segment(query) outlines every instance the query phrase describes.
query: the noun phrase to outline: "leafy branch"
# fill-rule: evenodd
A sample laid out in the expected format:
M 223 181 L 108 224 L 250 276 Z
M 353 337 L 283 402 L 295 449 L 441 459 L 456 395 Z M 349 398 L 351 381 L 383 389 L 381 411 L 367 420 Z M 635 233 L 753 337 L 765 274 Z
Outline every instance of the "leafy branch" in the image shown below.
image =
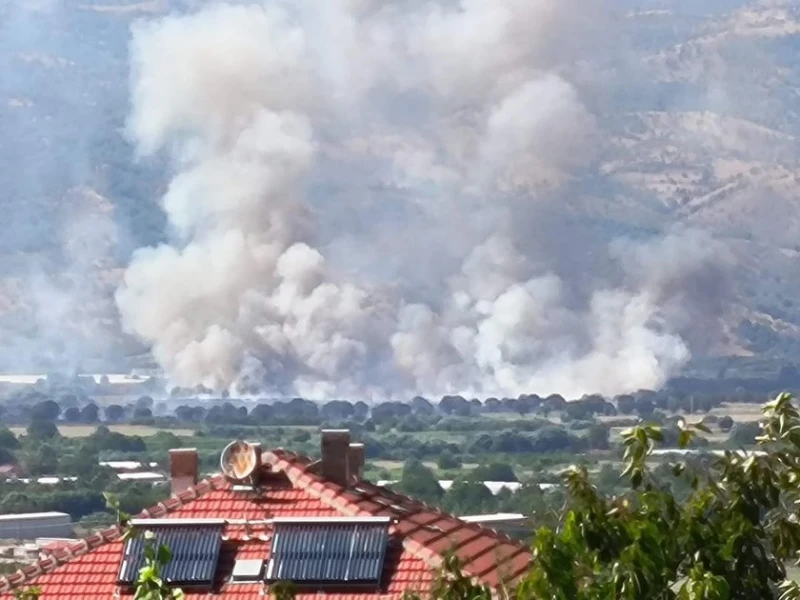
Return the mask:
M 161 575 L 162 568 L 169 563 L 172 557 L 170 549 L 165 544 L 156 544 L 154 532 L 144 531 L 144 563 L 139 572 L 135 586 L 134 600 L 183 600 L 184 594 L 180 588 L 170 588 L 164 581 Z
M 179 588 L 171 588 L 163 579 L 161 574 L 162 570 L 172 559 L 172 552 L 166 544 L 158 544 L 154 533 L 148 530 L 143 533 L 144 541 L 143 548 L 144 564 L 140 569 L 134 585 L 135 589 L 134 600 L 183 600 L 184 592 Z M 122 540 L 127 541 L 141 534 L 131 524 L 130 515 L 121 510 L 119 499 L 114 494 L 103 492 L 107 508 L 115 514 L 118 525 L 123 529 Z
M 29 587 L 15 590 L 13 595 L 15 600 L 38 600 L 42 593 L 40 588 L 36 587 Z

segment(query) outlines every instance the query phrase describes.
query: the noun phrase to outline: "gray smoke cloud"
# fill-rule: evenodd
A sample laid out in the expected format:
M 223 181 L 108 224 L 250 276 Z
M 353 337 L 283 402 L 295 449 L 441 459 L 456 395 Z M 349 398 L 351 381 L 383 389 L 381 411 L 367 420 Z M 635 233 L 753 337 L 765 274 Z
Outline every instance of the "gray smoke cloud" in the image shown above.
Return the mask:
M 105 183 L 119 145 L 113 125 L 115 102 L 116 79 L 121 72 L 113 50 L 104 39 L 114 34 L 92 28 L 95 22 L 75 6 L 60 0 L 36 0 L 32 2 L 0 2 L 0 128 L 5 142 L 0 149 L 0 179 L 3 183 L 0 252 L 0 333 L 3 345 L 0 369 L 8 373 L 40 373 L 89 369 L 112 370 L 125 354 L 125 341 L 121 341 L 118 312 L 112 298 L 120 280 L 115 278 L 121 238 L 128 232 L 119 218 L 118 198 Z M 126 156 L 119 161 L 127 165 L 130 159 Z
M 315 397 L 426 394 L 615 393 L 660 385 L 691 356 L 684 334 L 698 315 L 718 319 L 722 306 L 711 301 L 725 280 L 725 260 L 712 240 L 691 231 L 676 231 L 657 241 L 623 242 L 602 249 L 614 266 L 610 275 L 585 278 L 572 272 L 570 228 L 549 232 L 545 215 L 593 165 L 603 146 L 602 131 L 569 70 L 597 39 L 603 17 L 575 0 L 415 2 L 332 0 L 322 3 L 213 5 L 189 16 L 172 16 L 135 25 L 132 40 L 132 109 L 127 127 L 142 156 L 168 152 L 176 173 L 162 202 L 176 236 L 171 243 L 136 252 L 116 297 L 126 330 L 153 346 L 153 354 L 176 384 L 224 388 L 246 380 L 269 392 Z M 394 215 L 382 225 L 373 215 Z

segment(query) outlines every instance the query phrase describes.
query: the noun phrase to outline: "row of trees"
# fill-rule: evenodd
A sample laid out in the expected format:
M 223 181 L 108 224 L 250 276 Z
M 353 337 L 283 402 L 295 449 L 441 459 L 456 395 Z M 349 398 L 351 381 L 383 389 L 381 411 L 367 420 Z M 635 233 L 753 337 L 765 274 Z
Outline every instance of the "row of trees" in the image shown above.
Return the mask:
M 0 418 L 10 423 L 23 423 L 37 417 L 74 423 L 121 422 L 147 422 L 156 419 L 177 421 L 181 423 L 315 425 L 369 420 L 377 426 L 387 424 L 392 426 L 403 421 L 410 427 L 423 426 L 439 418 L 480 416 L 489 413 L 505 413 L 523 416 L 536 415 L 546 418 L 556 413 L 564 420 L 588 420 L 598 416 L 628 415 L 648 418 L 656 412 L 704 414 L 726 402 L 753 401 L 752 394 L 687 393 L 680 390 L 641 390 L 633 394 L 624 394 L 609 398 L 593 394 L 569 401 L 557 393 L 544 397 L 533 394 L 525 394 L 515 398 L 468 399 L 457 395 L 446 395 L 437 402 L 418 396 L 407 402 L 389 401 L 371 404 L 361 401 L 335 400 L 321 403 L 299 398 L 288 400 L 233 401 L 226 397 L 181 404 L 173 409 L 164 402 L 156 403 L 151 395 L 143 395 L 128 404 L 114 403 L 101 408 L 86 395 L 66 394 L 52 396 L 35 389 L 25 393 L 17 391 L 0 404 Z
M 298 398 L 270 403 L 237 404 L 227 401 L 205 405 L 180 405 L 169 415 L 163 407 L 157 407 L 151 396 L 143 396 L 129 404 L 111 404 L 101 408 L 94 401 L 81 404 L 46 399 L 30 405 L 0 409 L 0 416 L 8 422 L 24 422 L 37 418 L 55 421 L 90 424 L 101 422 L 115 423 L 152 421 L 156 415 L 161 419 L 194 424 L 260 424 L 309 426 L 330 423 L 370 421 L 377 426 L 404 423 L 408 430 L 423 429 L 451 417 L 463 418 L 503 412 L 525 416 L 534 415 L 546 418 L 557 412 L 563 420 L 588 420 L 596 416 L 633 415 L 649 417 L 656 411 L 690 413 L 699 412 L 706 413 L 723 402 L 721 398 L 660 398 L 647 394 L 618 396 L 613 403 L 599 396 L 590 396 L 569 402 L 557 395 L 544 400 L 531 397 L 481 402 L 477 400 L 468 401 L 460 397 L 448 397 L 451 401 L 435 405 L 418 396 L 409 403 L 385 402 L 370 406 L 364 402 L 332 401 L 323 404 Z

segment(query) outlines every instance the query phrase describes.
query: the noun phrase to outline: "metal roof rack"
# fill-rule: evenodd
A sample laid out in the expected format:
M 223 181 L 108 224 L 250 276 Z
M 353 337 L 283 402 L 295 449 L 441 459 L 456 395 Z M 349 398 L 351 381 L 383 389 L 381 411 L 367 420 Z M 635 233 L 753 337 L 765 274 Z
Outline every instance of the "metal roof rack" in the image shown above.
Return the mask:
M 129 521 L 130 525 L 134 527 L 145 527 L 200 526 L 224 526 L 229 520 L 218 518 L 190 518 L 186 519 L 176 518 L 172 519 L 168 518 L 155 519 L 141 518 L 136 518 Z
M 387 524 L 391 523 L 391 517 L 385 516 L 366 516 L 364 517 L 276 517 L 272 519 L 272 523 L 276 525 L 283 524 L 296 524 L 300 525 L 305 524 Z

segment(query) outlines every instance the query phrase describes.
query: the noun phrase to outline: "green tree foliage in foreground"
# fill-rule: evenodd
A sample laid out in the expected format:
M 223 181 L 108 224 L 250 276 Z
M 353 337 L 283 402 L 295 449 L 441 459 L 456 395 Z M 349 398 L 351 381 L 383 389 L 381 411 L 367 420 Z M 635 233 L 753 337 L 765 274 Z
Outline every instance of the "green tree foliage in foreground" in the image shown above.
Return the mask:
M 631 487 L 624 495 L 604 497 L 590 484 L 586 469 L 573 469 L 564 477 L 571 504 L 554 529 L 543 527 L 534 535 L 532 568 L 515 589 L 490 590 L 464 577 L 456 561 L 447 560 L 430 596 L 437 600 L 479 600 L 496 594 L 530 600 L 713 600 L 800 599 L 800 585 L 786 580 L 786 562 L 797 558 L 800 547 L 800 520 L 796 511 L 800 503 L 800 416 L 787 393 L 765 406 L 763 427 L 757 441 L 762 453 L 729 452 L 698 473 L 683 463 L 672 464 L 673 477 L 686 479 L 692 491 L 686 500 L 675 499 L 670 484 L 654 477 L 646 459 L 656 443 L 664 438 L 659 428 L 642 425 L 624 432 L 626 470 L 623 475 Z M 681 425 L 679 444 L 685 448 L 702 425 Z

